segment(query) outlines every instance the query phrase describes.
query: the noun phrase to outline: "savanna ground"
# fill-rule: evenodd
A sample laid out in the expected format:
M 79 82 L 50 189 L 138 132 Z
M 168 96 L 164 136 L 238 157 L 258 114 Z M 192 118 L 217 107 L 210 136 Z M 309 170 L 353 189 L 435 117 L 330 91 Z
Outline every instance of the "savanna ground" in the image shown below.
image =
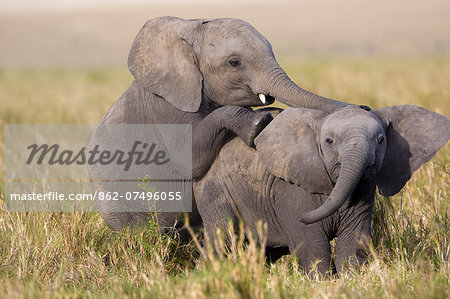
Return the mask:
M 230 298 L 279 298 L 304 296 L 311 298 L 381 298 L 449 298 L 450 252 L 448 200 L 450 196 L 450 147 L 448 143 L 435 157 L 418 171 L 399 194 L 391 198 L 377 197 L 373 225 L 373 243 L 369 263 L 360 269 L 353 269 L 339 277 L 321 277 L 314 272 L 309 275 L 297 266 L 295 258 L 288 256 L 272 265 L 267 265 L 257 240 L 264 240 L 263 233 L 244 243 L 239 232 L 234 244 L 220 256 L 202 255 L 194 242 L 181 246 L 176 237 L 159 236 L 155 224 L 116 233 L 110 232 L 97 213 L 10 213 L 5 210 L 4 179 L 1 184 L 0 217 L 0 296 L 23 297 L 76 297 L 90 295 L 108 298 L 112 296 L 140 297 L 201 298 L 211 297 Z M 409 58 L 345 58 L 285 60 L 279 61 L 295 82 L 300 82 L 303 87 L 319 94 L 375 108 L 394 104 L 417 104 L 450 117 L 450 55 Z M 84 69 L 5 69 L 0 71 L 1 125 L 16 123 L 73 123 L 82 124 L 97 123 L 112 104 L 129 85 L 133 79 L 125 68 Z M 0 144 L 0 154 L 5 153 L 3 140 Z

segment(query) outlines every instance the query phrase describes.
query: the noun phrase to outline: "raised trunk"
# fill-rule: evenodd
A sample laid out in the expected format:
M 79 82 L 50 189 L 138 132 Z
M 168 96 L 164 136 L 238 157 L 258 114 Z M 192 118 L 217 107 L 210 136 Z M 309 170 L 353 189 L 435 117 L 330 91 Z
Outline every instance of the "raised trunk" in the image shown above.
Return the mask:
M 314 210 L 301 215 L 300 219 L 303 223 L 308 224 L 316 222 L 321 220 L 337 211 L 351 195 L 359 181 L 368 164 L 368 158 L 366 153 L 359 148 L 357 149 L 353 149 L 344 154 L 342 159 L 341 169 L 335 186 L 332 192 L 325 202 L 318 208 Z
M 311 93 L 301 88 L 294 83 L 276 62 L 270 62 L 263 64 L 265 68 L 271 69 L 271 73 L 267 73 L 262 82 L 259 82 L 257 92 L 265 94 L 273 97 L 279 101 L 291 107 L 299 107 L 310 108 L 324 111 L 331 112 L 348 105 L 349 104 L 324 97 Z

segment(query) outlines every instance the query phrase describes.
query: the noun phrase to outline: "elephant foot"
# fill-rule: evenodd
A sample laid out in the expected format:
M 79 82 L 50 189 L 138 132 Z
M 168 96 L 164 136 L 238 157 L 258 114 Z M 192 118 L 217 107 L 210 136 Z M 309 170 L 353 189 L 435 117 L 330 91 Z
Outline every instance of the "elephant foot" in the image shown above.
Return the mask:
M 254 116 L 251 120 L 251 125 L 247 135 L 245 136 L 240 136 L 246 144 L 248 146 L 253 148 L 255 147 L 254 140 L 258 135 L 273 119 L 273 118 L 270 112 L 256 112 L 255 111 Z

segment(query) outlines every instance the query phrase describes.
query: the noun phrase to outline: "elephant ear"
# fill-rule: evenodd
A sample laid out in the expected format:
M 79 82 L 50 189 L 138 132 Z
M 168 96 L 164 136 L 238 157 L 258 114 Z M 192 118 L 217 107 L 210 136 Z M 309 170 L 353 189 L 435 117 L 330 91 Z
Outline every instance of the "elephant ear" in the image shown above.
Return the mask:
M 261 161 L 272 174 L 287 181 L 294 183 L 302 187 L 309 192 L 316 193 L 330 193 L 333 187 L 332 183 L 327 173 L 319 155 L 318 146 L 314 129 L 318 128 L 322 120 L 326 113 L 322 111 L 300 108 L 288 108 L 279 114 L 255 139 L 255 143 L 258 155 Z
M 185 20 L 173 17 L 162 17 L 147 21 L 137 35 L 131 48 L 128 59 L 128 66 L 130 71 L 137 81 L 139 85 L 153 93 L 165 99 L 177 108 L 183 111 L 190 112 L 194 112 L 198 111 L 201 101 L 202 82 L 203 78 L 195 62 L 195 56 L 193 52 L 192 47 L 187 41 L 186 36 L 190 36 L 198 25 L 201 24 L 201 20 Z
M 380 193 L 385 196 L 391 196 L 399 192 L 417 169 L 423 164 L 432 158 L 440 148 L 444 146 L 450 137 L 450 121 L 444 116 L 421 107 L 410 105 L 403 105 L 380 108 L 373 111 L 384 123 L 386 130 L 387 146 L 383 164 L 377 179 L 377 183 Z

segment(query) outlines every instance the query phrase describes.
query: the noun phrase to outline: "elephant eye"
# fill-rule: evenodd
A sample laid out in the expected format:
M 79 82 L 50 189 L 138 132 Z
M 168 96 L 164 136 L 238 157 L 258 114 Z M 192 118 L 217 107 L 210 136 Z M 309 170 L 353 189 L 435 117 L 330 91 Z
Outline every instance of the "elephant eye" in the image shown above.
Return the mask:
M 241 64 L 241 63 L 238 58 L 234 57 L 235 58 L 231 58 L 228 62 L 230 65 L 236 68 L 240 66 Z
M 384 139 L 385 139 L 383 135 L 380 134 L 377 138 L 377 142 L 380 146 L 384 141 Z
M 331 144 L 333 143 L 333 140 L 332 139 L 328 137 L 328 138 L 325 139 L 326 143 Z

